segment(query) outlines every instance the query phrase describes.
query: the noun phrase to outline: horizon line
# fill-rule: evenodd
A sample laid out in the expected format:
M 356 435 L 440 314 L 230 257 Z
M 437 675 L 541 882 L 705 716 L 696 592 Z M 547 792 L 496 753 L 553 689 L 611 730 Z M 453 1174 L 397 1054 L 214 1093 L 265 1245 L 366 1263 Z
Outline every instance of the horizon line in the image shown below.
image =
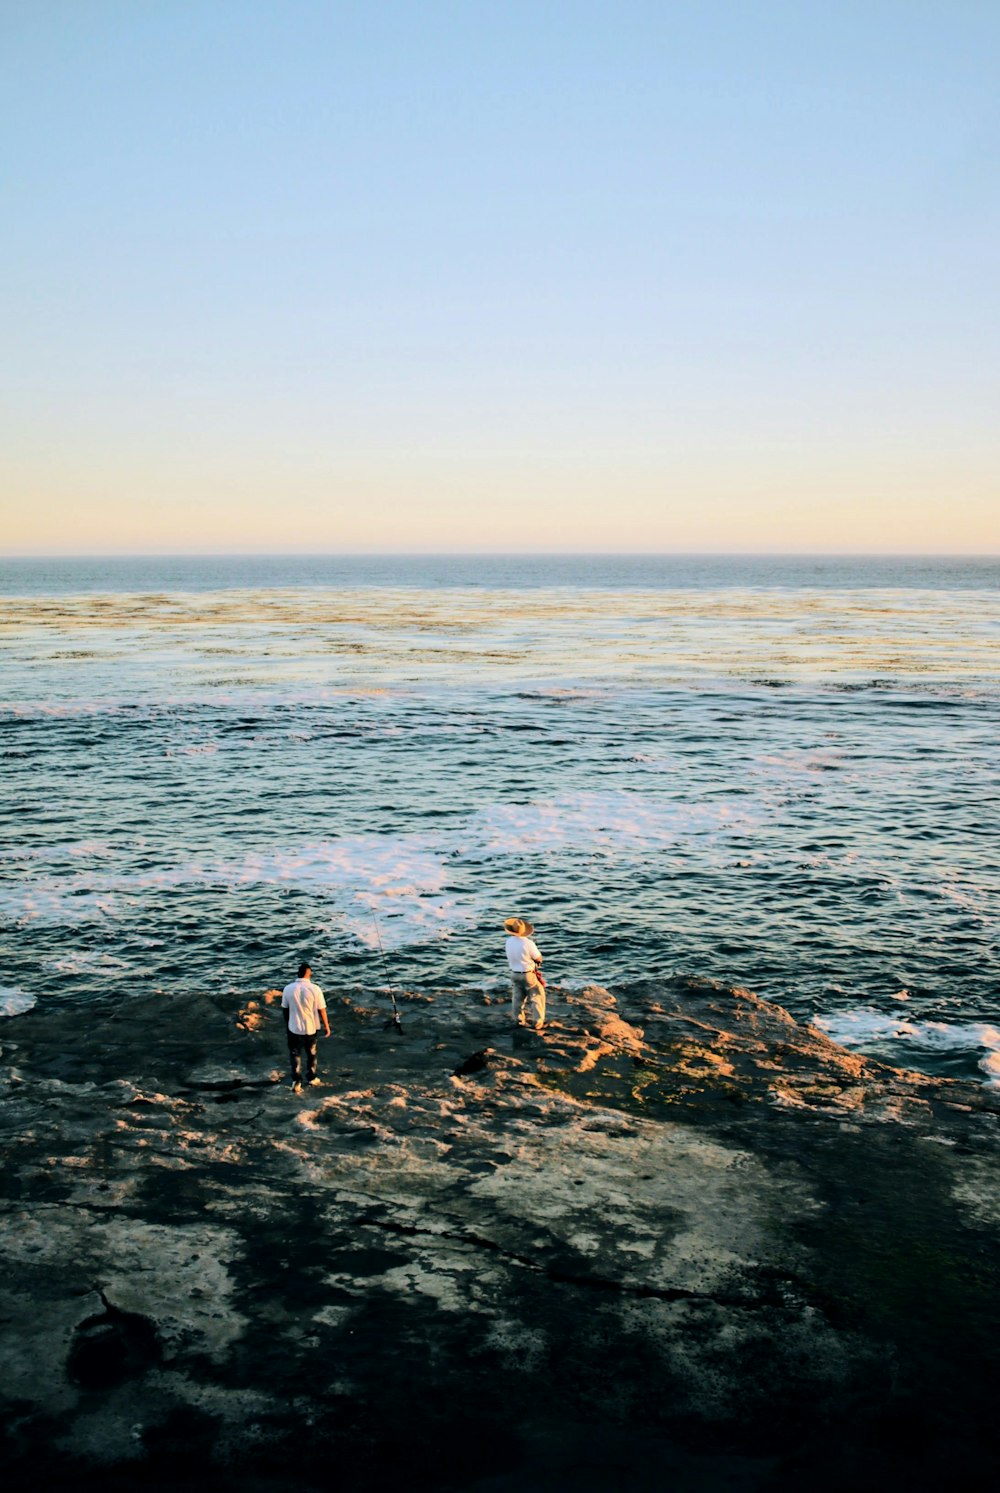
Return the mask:
M 578 550 L 459 549 L 453 550 L 309 550 L 167 550 L 77 551 L 35 550 L 0 554 L 0 563 L 33 560 L 58 560 L 81 561 L 252 559 L 324 560 L 467 559 L 483 558 L 514 559 L 592 558 L 597 559 L 803 559 L 824 560 L 847 559 L 909 559 L 1000 560 L 1000 551 L 940 550 L 769 550 L 612 550 L 608 549 Z

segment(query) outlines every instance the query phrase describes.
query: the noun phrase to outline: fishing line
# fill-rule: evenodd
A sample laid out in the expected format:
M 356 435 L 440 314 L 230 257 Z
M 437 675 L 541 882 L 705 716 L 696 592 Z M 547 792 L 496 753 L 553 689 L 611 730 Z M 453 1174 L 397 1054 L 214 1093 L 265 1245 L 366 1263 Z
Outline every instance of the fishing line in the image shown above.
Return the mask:
M 369 908 L 376 937 L 377 945 L 393 1011 L 393 1015 L 388 1025 L 393 1025 L 402 1035 L 402 1024 L 397 1002 L 395 989 L 381 935 L 380 927 L 374 907 Z M 348 888 L 366 896 L 370 894 L 368 888 L 360 888 L 354 889 Z
M 389 993 L 393 1009 L 392 1023 L 401 1034 L 402 1026 L 397 1004 L 396 997 L 381 937 L 380 929 L 374 906 L 372 906 L 371 913 L 384 972 L 388 983 Z

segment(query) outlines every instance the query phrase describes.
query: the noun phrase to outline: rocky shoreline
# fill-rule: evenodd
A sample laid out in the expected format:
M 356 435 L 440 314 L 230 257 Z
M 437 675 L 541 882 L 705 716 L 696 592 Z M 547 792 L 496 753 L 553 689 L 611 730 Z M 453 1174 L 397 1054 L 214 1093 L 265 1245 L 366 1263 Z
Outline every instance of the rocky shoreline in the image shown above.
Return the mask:
M 0 1029 L 4 1147 L 0 1375 L 7 1486 L 376 1490 L 390 1484 L 473 1493 L 612 1488 L 784 1493 L 797 1489 L 931 1488 L 1000 1469 L 995 1386 L 999 1379 L 1000 1093 L 859 1058 L 750 993 L 682 979 L 573 993 L 550 989 L 551 1022 L 545 1036 L 512 1031 L 506 1002 L 473 990 L 407 993 L 400 1034 L 370 993 L 327 990 L 334 1038 L 319 1045 L 322 1088 L 291 1094 L 274 991 L 236 1008 L 212 997 L 115 998 L 85 1011 L 38 1006 Z

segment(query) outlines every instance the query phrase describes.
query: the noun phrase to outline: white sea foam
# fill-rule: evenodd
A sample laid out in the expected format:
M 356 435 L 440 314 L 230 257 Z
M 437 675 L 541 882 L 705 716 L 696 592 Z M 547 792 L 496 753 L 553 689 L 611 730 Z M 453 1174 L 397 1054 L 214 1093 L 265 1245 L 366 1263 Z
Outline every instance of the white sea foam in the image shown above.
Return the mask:
M 186 862 L 132 875 L 94 869 L 65 877 L 36 877 L 0 892 L 0 911 L 20 921 L 71 923 L 115 915 L 144 891 L 195 885 L 289 885 L 326 894 L 339 927 L 370 947 L 377 947 L 380 930 L 385 947 L 432 941 L 480 915 L 479 899 L 444 895 L 451 874 L 448 863 L 557 852 L 626 857 L 664 851 L 694 837 L 708 840 L 725 833 L 745 831 L 758 823 L 759 811 L 744 798 L 690 804 L 627 791 L 593 791 L 530 803 L 493 805 L 473 814 L 463 826 L 443 831 L 391 836 L 356 836 L 252 852 L 235 859 Z M 89 972 L 75 963 L 68 973 Z M 95 856 L 106 851 L 95 843 Z
M 986 1073 L 988 1084 L 992 1087 L 1000 1087 L 1000 1044 L 995 1048 L 989 1051 L 980 1059 L 978 1065 L 982 1071 Z
M 123 707 L 126 702 L 101 699 L 52 702 L 28 700 L 0 705 L 0 715 L 14 717 L 20 719 L 30 719 L 36 717 L 71 717 L 107 713 Z
M 247 856 L 239 866 L 217 867 L 231 883 L 254 882 L 290 882 L 331 894 L 336 903 L 334 914 L 338 926 L 367 946 L 393 948 L 434 940 L 474 914 L 472 907 L 460 908 L 454 899 L 441 895 L 448 878 L 447 866 L 422 837 L 358 836 Z
M 433 940 L 477 915 L 474 903 L 460 904 L 442 894 L 448 878 L 448 866 L 424 836 L 396 836 L 359 836 L 247 854 L 240 859 L 187 863 L 134 875 L 91 872 L 65 877 L 39 877 L 0 890 L 0 912 L 18 922 L 71 924 L 117 914 L 123 902 L 147 890 L 222 883 L 232 887 L 260 884 L 284 884 L 328 894 L 340 927 L 370 947 L 377 947 L 379 929 L 385 948 Z M 119 965 L 105 962 L 109 956 L 83 953 L 67 954 L 53 966 L 63 973 L 108 973 Z
M 475 907 L 442 895 L 449 869 L 425 836 L 396 836 L 354 836 L 247 854 L 241 860 L 187 865 L 147 875 L 141 884 L 157 886 L 220 882 L 233 886 L 257 884 L 287 884 L 329 895 L 333 920 L 326 931 L 346 931 L 370 948 L 377 948 L 380 936 L 385 949 L 434 940 L 476 915 Z
M 114 848 L 106 842 L 91 840 L 51 845 L 44 848 L 11 846 L 4 851 L 5 861 L 45 861 L 49 863 L 63 859 L 103 858 L 114 854 Z
M 899 1041 L 928 1052 L 983 1052 L 978 1065 L 987 1075 L 990 1083 L 1000 1085 L 1000 1028 L 990 1023 L 956 1023 L 900 1018 L 871 1007 L 863 1007 L 814 1018 L 813 1025 L 844 1047 L 862 1049 Z
M 0 987 L 0 1016 L 12 1016 L 24 1013 L 36 1005 L 37 1001 L 35 997 L 15 987 Z
M 746 830 L 758 824 L 761 811 L 743 798 L 696 803 L 667 800 L 634 792 L 612 790 L 585 792 L 550 800 L 491 806 L 474 815 L 464 830 L 454 832 L 462 857 L 509 855 L 570 850 L 586 853 L 595 850 L 629 853 L 671 846 L 688 837 Z
M 82 950 L 73 951 L 62 957 L 51 961 L 50 968 L 62 974 L 114 974 L 131 967 L 127 961 L 103 952 Z
M 934 871 L 932 883 L 943 900 L 980 919 L 995 935 L 998 928 L 996 894 L 995 888 L 984 886 L 969 878 L 961 879 L 953 870 Z
M 769 776 L 779 773 L 791 777 L 812 776 L 842 769 L 848 761 L 843 751 L 831 748 L 805 752 L 793 750 L 778 751 L 761 757 L 750 765 L 750 771 Z
M 381 891 L 394 896 L 411 890 L 440 891 L 447 879 L 447 869 L 442 859 L 429 848 L 427 836 L 370 836 L 347 837 L 304 844 L 293 848 L 250 853 L 238 862 L 223 862 L 200 868 L 193 878 L 180 873 L 183 879 L 224 879 L 230 882 L 291 882 L 298 886 L 339 887 Z
M 40 878 L 0 889 L 0 914 L 17 922 L 32 922 L 73 925 L 78 922 L 116 916 L 120 911 L 120 903 L 107 885 L 96 886 L 94 876 L 76 876 L 63 879 Z
M 455 899 L 417 894 L 389 900 L 392 894 L 377 895 L 354 892 L 353 897 L 354 909 L 340 913 L 338 920 L 341 927 L 371 949 L 395 949 L 448 936 L 456 926 L 474 920 L 478 910 L 469 904 L 459 904 Z

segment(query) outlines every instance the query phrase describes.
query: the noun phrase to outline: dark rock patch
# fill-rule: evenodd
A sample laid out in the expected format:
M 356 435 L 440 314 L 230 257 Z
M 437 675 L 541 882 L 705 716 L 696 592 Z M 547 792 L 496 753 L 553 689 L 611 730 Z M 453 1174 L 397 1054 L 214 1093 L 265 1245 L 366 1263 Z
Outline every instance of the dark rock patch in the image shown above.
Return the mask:
M 119 1310 L 102 1295 L 106 1311 L 86 1318 L 76 1329 L 65 1366 L 69 1378 L 82 1389 L 92 1391 L 107 1391 L 126 1380 L 137 1378 L 160 1361 L 161 1354 L 155 1325 L 147 1316 Z
M 490 1054 L 486 1051 L 480 1050 L 467 1057 L 453 1069 L 453 1076 L 465 1076 L 484 1071 L 490 1066 Z

